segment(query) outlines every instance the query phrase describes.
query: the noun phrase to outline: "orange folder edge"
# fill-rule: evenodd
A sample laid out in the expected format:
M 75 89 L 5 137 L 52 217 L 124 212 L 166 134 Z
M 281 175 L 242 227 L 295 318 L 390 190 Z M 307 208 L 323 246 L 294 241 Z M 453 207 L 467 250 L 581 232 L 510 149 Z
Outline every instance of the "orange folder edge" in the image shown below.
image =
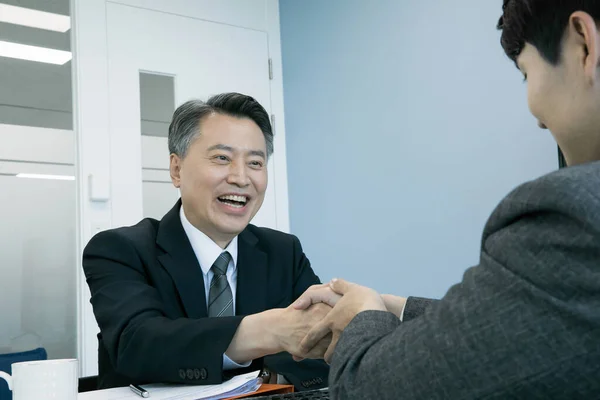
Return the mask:
M 249 398 L 260 395 L 264 395 L 283 394 L 290 393 L 294 392 L 294 385 L 269 384 L 262 384 L 257 391 L 243 395 L 228 398 L 223 400 L 231 400 L 236 399 Z

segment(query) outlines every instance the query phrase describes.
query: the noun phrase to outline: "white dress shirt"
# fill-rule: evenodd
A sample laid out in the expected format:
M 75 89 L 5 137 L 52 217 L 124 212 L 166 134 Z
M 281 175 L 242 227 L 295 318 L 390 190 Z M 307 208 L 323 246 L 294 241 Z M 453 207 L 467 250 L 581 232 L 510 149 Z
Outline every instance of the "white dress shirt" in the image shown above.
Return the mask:
M 202 270 L 203 275 L 206 304 L 208 303 L 210 284 L 214 274 L 211 269 L 213 264 L 223 251 L 227 251 L 231 256 L 226 273 L 227 280 L 231 289 L 233 300 L 233 311 L 235 315 L 236 299 L 237 275 L 238 239 L 237 235 L 224 250 L 220 248 L 216 243 L 205 234 L 192 225 L 186 217 L 182 206 L 180 209 L 180 219 L 184 230 L 190 242 Z M 251 361 L 244 364 L 237 364 L 223 353 L 223 369 L 226 370 L 250 366 Z

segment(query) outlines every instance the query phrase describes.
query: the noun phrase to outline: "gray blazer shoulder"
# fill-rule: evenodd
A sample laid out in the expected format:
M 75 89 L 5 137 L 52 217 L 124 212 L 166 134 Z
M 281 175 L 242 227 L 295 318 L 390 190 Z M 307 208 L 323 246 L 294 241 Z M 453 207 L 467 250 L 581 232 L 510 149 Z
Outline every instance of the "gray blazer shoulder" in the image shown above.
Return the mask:
M 407 302 L 406 319 L 402 323 L 390 313 L 367 311 L 356 316 L 341 336 L 333 358 L 330 373 L 330 386 L 334 399 L 412 399 L 597 398 L 600 388 L 599 370 L 600 348 L 597 343 L 600 333 L 600 162 L 585 165 L 563 169 L 518 187 L 501 202 L 489 218 L 482 235 L 479 264 L 466 271 L 461 282 L 451 287 L 441 300 L 428 304 L 418 299 Z

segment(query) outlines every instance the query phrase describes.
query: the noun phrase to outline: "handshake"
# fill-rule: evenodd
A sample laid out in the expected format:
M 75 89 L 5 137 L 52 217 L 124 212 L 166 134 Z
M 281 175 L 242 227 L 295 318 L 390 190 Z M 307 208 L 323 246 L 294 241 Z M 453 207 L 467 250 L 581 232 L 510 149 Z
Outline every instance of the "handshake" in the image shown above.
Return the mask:
M 400 319 L 406 300 L 402 297 L 387 295 L 380 295 L 372 289 L 339 279 L 334 279 L 329 283 L 312 286 L 291 305 L 284 309 L 269 310 L 265 312 L 266 321 L 266 335 L 274 347 L 272 352 L 286 351 L 292 355 L 296 361 L 308 358 L 317 359 L 323 359 L 329 363 L 341 334 L 344 329 L 356 315 L 363 311 L 374 310 L 392 312 Z

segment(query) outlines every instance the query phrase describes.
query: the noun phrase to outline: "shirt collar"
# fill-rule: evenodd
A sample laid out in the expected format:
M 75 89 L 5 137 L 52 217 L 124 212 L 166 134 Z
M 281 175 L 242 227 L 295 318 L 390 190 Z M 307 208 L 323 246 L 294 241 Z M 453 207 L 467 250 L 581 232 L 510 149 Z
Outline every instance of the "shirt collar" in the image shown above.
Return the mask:
M 194 252 L 199 262 L 201 268 L 204 274 L 207 275 L 215 261 L 223 251 L 228 251 L 231 256 L 233 264 L 233 269 L 235 270 L 237 262 L 238 250 L 238 236 L 234 237 L 227 247 L 223 250 L 211 239 L 204 233 L 192 225 L 188 220 L 184 212 L 182 205 L 180 208 L 180 217 L 183 228 L 190 242 Z

